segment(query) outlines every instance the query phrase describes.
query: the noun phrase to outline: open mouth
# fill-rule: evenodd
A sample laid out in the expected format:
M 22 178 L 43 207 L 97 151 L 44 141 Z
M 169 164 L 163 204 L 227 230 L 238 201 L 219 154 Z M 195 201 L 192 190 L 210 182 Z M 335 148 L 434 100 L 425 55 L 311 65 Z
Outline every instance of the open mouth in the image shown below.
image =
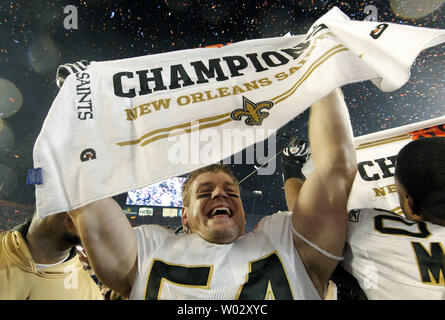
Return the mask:
M 230 217 L 233 215 L 230 209 L 226 207 L 216 207 L 210 212 L 209 216 L 210 218 L 227 216 Z

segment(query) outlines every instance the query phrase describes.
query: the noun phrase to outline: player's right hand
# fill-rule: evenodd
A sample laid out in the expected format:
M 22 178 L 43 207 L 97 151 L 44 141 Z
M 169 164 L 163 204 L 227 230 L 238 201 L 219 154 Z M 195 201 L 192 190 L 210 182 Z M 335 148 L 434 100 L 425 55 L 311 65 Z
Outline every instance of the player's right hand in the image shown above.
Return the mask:
M 61 88 L 63 84 L 66 79 L 70 74 L 74 74 L 85 70 L 89 64 L 90 63 L 86 60 L 81 60 L 76 62 L 64 64 L 59 66 L 56 73 L 56 83 L 59 89 Z
M 307 141 L 297 139 L 296 137 L 292 137 L 287 147 L 282 150 L 281 161 L 283 173 L 283 179 L 284 183 L 287 179 L 294 177 L 304 180 L 307 179 L 302 172 L 302 167 L 310 157 L 310 147 Z
M 293 137 L 290 141 L 289 146 L 283 149 L 284 160 L 286 161 L 297 162 L 302 165 L 309 159 L 310 155 L 310 148 L 309 143 L 303 140 L 300 140 L 295 137 Z

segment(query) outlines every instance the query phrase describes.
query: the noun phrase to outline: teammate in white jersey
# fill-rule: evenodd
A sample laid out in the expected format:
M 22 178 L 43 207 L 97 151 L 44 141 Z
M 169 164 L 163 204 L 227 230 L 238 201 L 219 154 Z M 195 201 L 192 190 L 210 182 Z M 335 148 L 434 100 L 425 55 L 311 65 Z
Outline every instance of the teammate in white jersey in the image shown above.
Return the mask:
M 349 229 L 344 261 L 340 265 L 355 278 L 368 299 L 373 300 L 379 299 L 416 300 L 427 299 L 441 300 L 445 299 L 445 256 L 444 252 L 445 236 L 445 228 L 440 225 L 422 221 L 412 221 L 389 211 L 374 209 L 359 209 L 350 213 Z
M 445 137 L 435 137 L 433 138 L 424 138 L 410 142 L 398 152 L 395 169 L 395 182 L 402 210 L 406 218 L 401 217 L 389 211 L 370 209 L 352 210 L 349 215 L 349 227 L 345 258 L 342 265 L 355 278 L 368 299 L 445 299 L 445 173 L 443 158 L 445 154 Z
M 238 185 L 232 174 L 219 165 L 210 166 L 191 174 L 184 190 L 182 220 L 185 234 L 177 236 L 174 232 L 158 226 L 144 225 L 133 229 L 119 205 L 112 199 L 101 200 L 69 213 L 78 228 L 93 269 L 103 283 L 123 296 L 134 299 L 318 299 L 323 296 L 325 285 L 342 255 L 346 234 L 347 202 L 356 172 L 356 160 L 349 117 L 341 90 L 337 89 L 311 106 L 309 135 L 315 169 L 302 187 L 292 212 L 274 214 L 263 219 L 254 231 L 245 235 L 245 216 Z
M 395 169 L 395 182 L 404 218 L 390 211 L 378 209 L 354 209 L 349 212 L 348 235 L 344 255 L 344 259 L 334 273 L 333 278 L 341 289 L 341 296 L 347 295 L 346 299 L 416 299 L 436 299 L 441 300 L 445 299 L 445 168 L 442 163 L 445 152 L 445 137 L 435 137 L 433 138 L 424 138 L 410 142 L 398 152 Z M 299 186 L 294 181 L 293 186 Z

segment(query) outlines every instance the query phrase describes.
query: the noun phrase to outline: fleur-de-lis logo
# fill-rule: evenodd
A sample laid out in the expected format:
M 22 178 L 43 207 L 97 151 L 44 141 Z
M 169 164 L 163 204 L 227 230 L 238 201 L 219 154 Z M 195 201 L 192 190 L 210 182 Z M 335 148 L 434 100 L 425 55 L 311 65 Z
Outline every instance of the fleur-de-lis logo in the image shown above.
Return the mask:
M 248 99 L 243 96 L 243 108 L 232 111 L 230 116 L 234 120 L 241 120 L 242 116 L 246 116 L 245 123 L 250 126 L 257 125 L 261 125 L 263 120 L 269 116 L 269 112 L 262 111 L 262 109 L 271 109 L 273 106 L 273 102 L 269 101 L 264 101 L 257 103 L 255 103 Z

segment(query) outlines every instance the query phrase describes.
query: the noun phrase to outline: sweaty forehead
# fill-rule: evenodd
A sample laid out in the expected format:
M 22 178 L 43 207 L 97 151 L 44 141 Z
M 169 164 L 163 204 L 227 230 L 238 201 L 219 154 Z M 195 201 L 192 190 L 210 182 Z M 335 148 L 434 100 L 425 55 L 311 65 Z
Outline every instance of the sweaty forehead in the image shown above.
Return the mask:
M 236 186 L 236 185 L 233 181 L 230 176 L 223 172 L 205 172 L 207 173 L 200 174 L 193 182 L 193 190 L 197 190 L 198 188 L 207 187 L 213 187 L 217 185 L 230 186 Z

